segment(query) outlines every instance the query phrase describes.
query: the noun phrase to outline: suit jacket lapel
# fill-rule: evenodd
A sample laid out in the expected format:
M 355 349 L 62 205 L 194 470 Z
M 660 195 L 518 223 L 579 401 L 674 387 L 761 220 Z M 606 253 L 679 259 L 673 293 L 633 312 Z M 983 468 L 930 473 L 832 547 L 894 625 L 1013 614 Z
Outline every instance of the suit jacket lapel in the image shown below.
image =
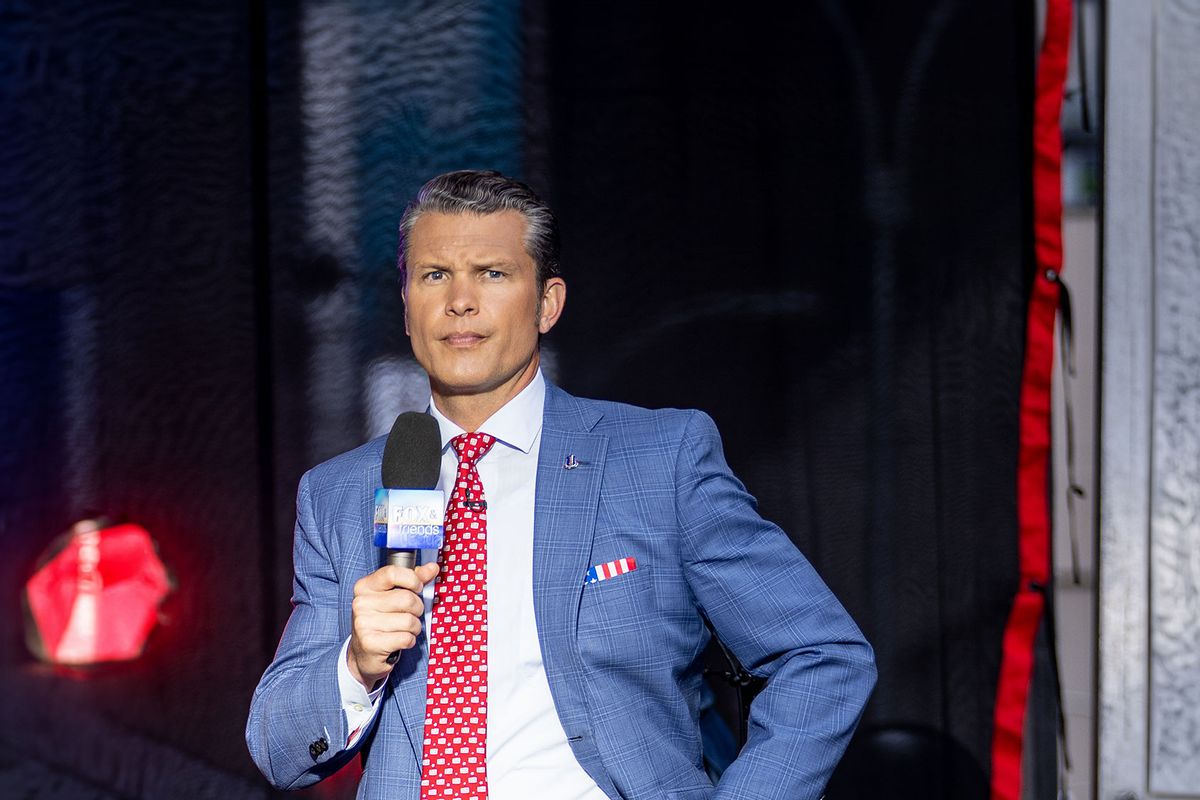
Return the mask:
M 559 715 L 569 737 L 586 725 L 585 710 L 579 678 L 582 668 L 575 643 L 579 608 L 590 557 L 608 442 L 608 437 L 590 432 L 602 415 L 593 405 L 580 402 L 548 382 L 536 484 L 533 551 L 534 608 L 545 669 Z
M 548 382 L 536 479 L 533 552 L 534 610 L 548 682 L 563 726 L 570 737 L 588 725 L 580 678 L 583 669 L 575 643 L 584 576 L 589 565 L 608 437 L 590 432 L 602 415 L 592 404 L 585 404 Z M 420 764 L 424 731 L 425 682 L 427 673 L 427 638 L 423 631 L 416 645 L 403 653 L 391 676 L 391 698 L 403 722 L 414 756 Z M 365 530 L 370 530 L 373 511 L 373 489 L 364 508 Z M 370 474 L 367 486 L 377 485 L 377 474 Z M 571 455 L 578 466 L 567 469 L 565 465 Z
M 389 678 L 391 698 L 401 716 L 416 763 L 421 764 L 423 745 L 426 696 L 427 658 L 428 647 L 426 634 L 423 630 L 413 648 L 403 651 Z

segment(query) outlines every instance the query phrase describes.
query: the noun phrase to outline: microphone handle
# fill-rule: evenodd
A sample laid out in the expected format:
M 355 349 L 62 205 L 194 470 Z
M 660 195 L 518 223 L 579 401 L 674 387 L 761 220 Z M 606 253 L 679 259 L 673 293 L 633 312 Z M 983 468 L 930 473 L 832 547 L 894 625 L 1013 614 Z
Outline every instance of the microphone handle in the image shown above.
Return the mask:
M 399 566 L 411 569 L 415 569 L 417 552 L 416 550 L 400 549 L 388 549 L 387 560 L 389 565 Z
M 389 549 L 387 555 L 387 561 L 389 565 L 399 566 L 411 569 L 415 568 L 416 564 L 417 551 L 405 549 Z M 386 663 L 393 666 L 398 660 L 400 656 L 400 651 L 394 651 L 386 658 Z

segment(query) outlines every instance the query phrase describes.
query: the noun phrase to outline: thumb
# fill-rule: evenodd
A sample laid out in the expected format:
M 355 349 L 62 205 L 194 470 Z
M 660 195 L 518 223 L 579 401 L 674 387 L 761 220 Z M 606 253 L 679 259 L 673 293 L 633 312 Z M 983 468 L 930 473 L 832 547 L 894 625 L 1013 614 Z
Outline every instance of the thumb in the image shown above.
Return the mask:
M 427 584 L 439 573 L 439 565 L 435 562 L 429 562 L 415 568 L 414 572 L 418 579 L 423 584 Z

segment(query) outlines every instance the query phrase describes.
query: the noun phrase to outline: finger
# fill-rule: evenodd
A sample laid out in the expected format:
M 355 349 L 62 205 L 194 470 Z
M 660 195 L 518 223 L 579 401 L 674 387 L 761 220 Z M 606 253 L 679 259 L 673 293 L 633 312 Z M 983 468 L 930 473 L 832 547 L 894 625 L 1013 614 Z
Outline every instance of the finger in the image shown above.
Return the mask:
M 422 631 L 422 622 L 420 618 L 410 614 L 390 614 L 386 615 L 368 615 L 355 620 L 352 627 L 351 650 L 360 653 L 378 655 L 394 649 L 392 639 L 398 634 L 407 633 L 415 636 Z
M 405 589 L 416 594 L 420 594 L 424 587 L 425 581 L 421 579 L 417 572 L 412 568 L 390 565 L 383 569 L 390 570 L 389 575 L 391 582 L 392 588 Z
M 352 601 L 352 615 L 356 618 L 376 614 L 384 614 L 405 613 L 417 616 L 423 615 L 425 608 L 424 601 L 420 595 L 404 589 L 397 589 L 386 592 L 373 592 L 357 596 Z
M 397 660 L 400 652 L 411 648 L 416 644 L 417 636 L 410 632 L 384 634 L 376 633 L 363 640 L 353 635 L 347 655 L 347 664 L 352 675 L 369 691 L 378 686 L 378 681 L 388 674 Z
M 377 615 L 361 620 L 361 627 L 357 628 L 363 641 L 368 641 L 378 635 L 387 635 L 399 633 L 409 633 L 416 635 L 422 631 L 422 620 L 419 616 L 404 613 L 402 614 L 393 614 Z
M 439 565 L 435 562 L 429 562 L 415 568 L 416 577 L 420 580 L 423 585 L 429 583 L 437 575 L 440 570 Z
M 424 581 L 419 580 L 415 572 L 410 568 L 394 565 L 386 565 L 360 579 L 355 586 L 355 594 L 361 594 L 367 592 L 384 592 L 396 588 L 403 588 L 418 593 L 423 589 Z
M 382 592 L 387 591 L 392 588 L 390 574 L 390 565 L 380 568 L 362 577 L 355 584 L 353 593 L 357 596 L 372 592 Z
M 374 672 L 382 669 L 388 655 L 393 652 L 412 648 L 416 643 L 419 632 L 419 622 L 416 630 L 378 631 L 360 639 L 360 646 L 359 651 L 365 654 Z

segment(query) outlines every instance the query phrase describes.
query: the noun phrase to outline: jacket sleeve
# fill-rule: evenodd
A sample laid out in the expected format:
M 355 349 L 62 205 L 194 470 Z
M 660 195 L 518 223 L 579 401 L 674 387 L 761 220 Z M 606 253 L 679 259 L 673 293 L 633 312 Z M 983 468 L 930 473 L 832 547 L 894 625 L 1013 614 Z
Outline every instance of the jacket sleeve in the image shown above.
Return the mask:
M 751 674 L 767 680 L 764 688 L 751 704 L 748 742 L 720 780 L 713 798 L 787 798 L 791 800 L 818 800 L 847 745 L 876 680 L 873 652 L 855 623 L 782 529 L 758 516 L 754 499 L 728 468 L 714 422 L 702 412 L 694 412 L 686 427 L 676 464 L 676 498 L 685 573 L 696 601 L 720 637 Z
M 301 788 L 319 781 L 344 765 L 367 737 L 366 732 L 355 739 L 355 747 L 346 748 L 347 733 L 338 680 L 337 663 L 344 637 L 339 634 L 339 580 L 328 544 L 318 530 L 312 506 L 310 473 L 306 473 L 300 482 L 294 543 L 294 578 L 291 614 L 274 658 L 261 679 L 253 695 L 245 736 L 252 758 L 273 786 L 283 789 Z

